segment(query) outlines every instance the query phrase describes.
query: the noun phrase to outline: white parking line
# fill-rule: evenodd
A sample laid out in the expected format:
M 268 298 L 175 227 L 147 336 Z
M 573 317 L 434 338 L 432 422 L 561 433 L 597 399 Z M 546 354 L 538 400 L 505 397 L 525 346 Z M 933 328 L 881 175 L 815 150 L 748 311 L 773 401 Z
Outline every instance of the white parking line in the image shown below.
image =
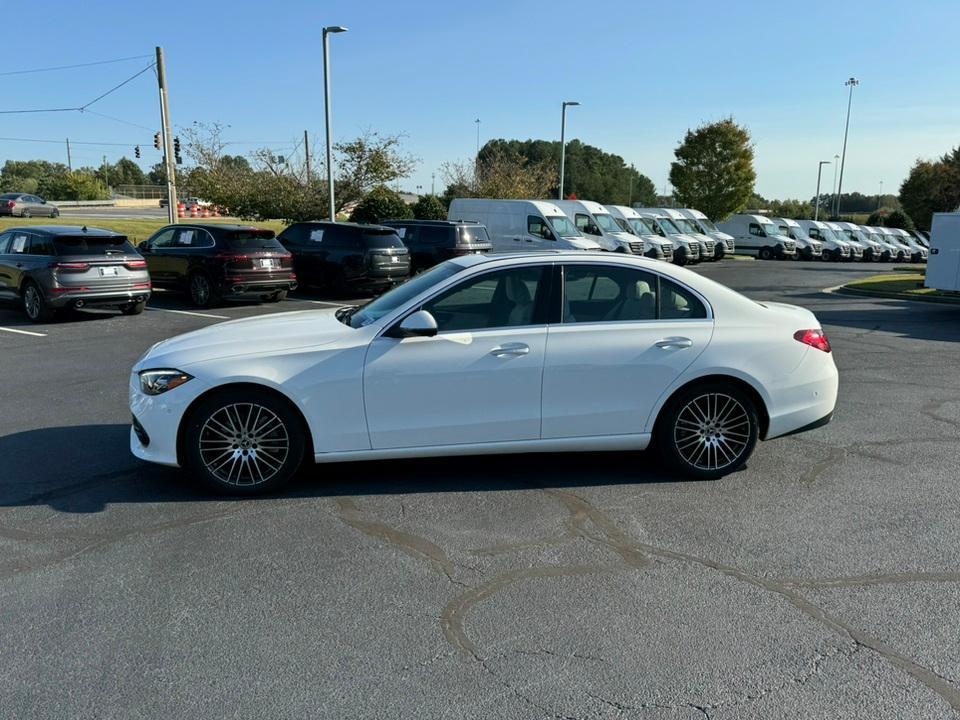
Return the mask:
M 178 310 L 150 307 L 145 308 L 151 311 L 157 311 L 192 316 L 215 319 L 231 319 L 230 316 L 225 316 L 212 314 Z
M 0 327 L 0 331 L 39 337 L 45 337 L 48 335 L 46 333 L 42 333 L 30 331 L 21 330 L 10 328 Z

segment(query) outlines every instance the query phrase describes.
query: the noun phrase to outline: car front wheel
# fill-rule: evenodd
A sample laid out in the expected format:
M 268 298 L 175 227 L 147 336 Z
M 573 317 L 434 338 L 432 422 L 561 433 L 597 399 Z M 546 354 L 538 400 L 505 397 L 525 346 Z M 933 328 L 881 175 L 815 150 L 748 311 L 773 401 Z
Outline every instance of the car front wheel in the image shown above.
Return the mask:
M 736 386 L 719 383 L 712 383 L 692 387 L 682 392 L 668 403 L 657 426 L 656 442 L 661 455 L 667 465 L 681 474 L 696 479 L 717 479 L 742 467 L 751 454 L 758 440 L 759 426 L 757 409 L 750 397 Z
M 202 402 L 186 421 L 183 434 L 183 458 L 189 472 L 209 487 L 220 492 L 249 495 L 272 491 L 289 482 L 303 461 L 306 442 L 300 419 L 287 402 L 271 393 L 254 389 L 237 389 L 218 394 Z

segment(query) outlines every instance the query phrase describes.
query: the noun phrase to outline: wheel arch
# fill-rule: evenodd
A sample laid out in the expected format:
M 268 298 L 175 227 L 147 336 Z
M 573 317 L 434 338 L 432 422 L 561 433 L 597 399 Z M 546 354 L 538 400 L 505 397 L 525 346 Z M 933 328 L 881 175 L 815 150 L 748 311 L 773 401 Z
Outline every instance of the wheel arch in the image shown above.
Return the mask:
M 182 415 L 177 431 L 176 446 L 177 462 L 179 466 L 183 468 L 184 432 L 189 420 L 201 404 L 212 397 L 245 389 L 268 393 L 286 404 L 296 415 L 301 425 L 305 441 L 304 455 L 306 459 L 313 460 L 314 454 L 313 438 L 310 426 L 303 411 L 295 401 L 276 387 L 262 383 L 247 381 L 235 381 L 212 387 L 208 389 L 192 400 Z
M 746 394 L 753 402 L 757 411 L 759 423 L 759 439 L 765 440 L 769 427 L 770 418 L 766 400 L 756 386 L 746 379 L 732 374 L 720 373 L 713 373 L 694 378 L 674 389 L 663 397 L 654 411 L 655 418 L 652 424 L 652 435 L 656 437 L 658 426 L 664 414 L 664 410 L 669 407 L 671 402 L 681 393 L 695 386 L 719 382 L 732 384 Z

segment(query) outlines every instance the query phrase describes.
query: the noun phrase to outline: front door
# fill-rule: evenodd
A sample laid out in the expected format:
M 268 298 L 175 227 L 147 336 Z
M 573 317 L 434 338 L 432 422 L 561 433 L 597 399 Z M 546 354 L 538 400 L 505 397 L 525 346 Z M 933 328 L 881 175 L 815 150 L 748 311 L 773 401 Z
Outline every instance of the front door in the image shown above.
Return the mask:
M 431 313 L 439 324 L 437 336 L 398 339 L 380 336 L 369 347 L 364 370 L 364 394 L 371 444 L 373 449 L 529 440 L 540 438 L 541 381 L 547 332 L 550 266 L 536 265 L 490 271 L 473 276 L 426 302 L 421 308 Z
M 0 257 L 0 293 L 6 299 L 15 299 L 19 294 L 19 290 L 26 272 L 32 269 L 32 260 L 30 254 L 30 235 L 22 231 L 11 231 L 3 236 L 0 249 L 3 253 Z
M 644 433 L 649 414 L 666 388 L 703 352 L 712 337 L 713 325 L 705 304 L 689 290 L 654 273 L 621 266 L 585 263 L 563 265 L 562 323 L 550 325 L 543 379 L 543 438 L 585 437 Z
M 176 228 L 169 228 L 163 230 L 148 240 L 140 250 L 147 263 L 152 283 L 161 286 L 171 286 L 176 280 L 174 251 L 173 247 Z

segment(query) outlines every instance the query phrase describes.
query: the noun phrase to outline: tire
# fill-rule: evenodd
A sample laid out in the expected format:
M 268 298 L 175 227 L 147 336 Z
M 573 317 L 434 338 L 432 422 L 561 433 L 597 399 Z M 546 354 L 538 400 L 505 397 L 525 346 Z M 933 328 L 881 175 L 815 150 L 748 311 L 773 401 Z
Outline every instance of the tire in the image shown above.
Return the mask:
M 764 246 L 758 251 L 758 255 L 759 259 L 765 260 L 769 260 L 773 259 L 773 250 L 769 247 Z
M 24 311 L 30 321 L 37 323 L 43 323 L 50 322 L 55 317 L 55 310 L 49 306 L 40 289 L 34 282 L 28 281 L 23 288 L 23 303 Z
M 238 495 L 253 495 L 273 491 L 288 483 L 296 473 L 303 461 L 307 444 L 301 417 L 286 400 L 269 391 L 245 387 L 227 389 L 204 400 L 185 418 L 181 440 L 181 456 L 189 474 L 215 492 Z
M 203 308 L 208 308 L 219 302 L 220 297 L 209 277 L 204 272 L 193 272 L 188 279 L 188 289 L 191 301 L 196 307 Z
M 143 313 L 146 305 L 146 301 L 142 301 L 120 306 L 121 314 L 130 316 L 135 315 L 139 315 Z
M 273 303 L 277 303 L 281 302 L 287 298 L 288 291 L 284 290 L 280 290 L 273 293 L 261 296 L 261 300 L 264 302 Z
M 53 209 L 50 216 L 52 218 L 58 218 L 60 215 L 60 211 L 57 209 Z
M 723 260 L 726 255 L 725 249 L 722 243 L 718 243 L 715 247 L 714 258 L 717 262 Z
M 750 456 L 758 440 L 759 422 L 757 409 L 750 397 L 737 386 L 720 382 L 711 382 L 692 386 L 682 391 L 668 402 L 658 419 L 655 434 L 656 445 L 663 460 L 668 467 L 688 478 L 706 480 L 719 478 L 742 467 Z
M 21 214 L 22 219 L 23 218 L 31 218 L 32 216 L 32 212 L 28 210 L 23 210 Z

